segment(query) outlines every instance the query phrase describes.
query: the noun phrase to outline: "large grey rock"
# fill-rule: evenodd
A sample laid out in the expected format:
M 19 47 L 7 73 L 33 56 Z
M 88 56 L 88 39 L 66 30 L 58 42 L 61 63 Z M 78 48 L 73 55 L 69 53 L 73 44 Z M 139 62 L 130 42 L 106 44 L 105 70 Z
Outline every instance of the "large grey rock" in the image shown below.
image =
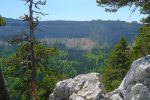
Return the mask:
M 103 85 L 101 82 L 100 74 L 96 73 L 88 73 L 90 74 L 86 74 L 80 75 L 78 76 L 73 79 L 70 79 L 62 81 L 57 83 L 56 88 L 55 88 L 53 93 L 50 95 L 50 99 L 48 100 L 104 100 L 104 96 L 105 92 Z
M 111 100 L 112 100 L 117 97 L 116 96 L 116 94 L 118 98 L 122 97 L 123 100 L 150 100 L 150 56 L 145 56 L 147 57 L 144 57 L 133 62 L 129 71 L 125 77 L 121 84 L 118 88 L 119 89 L 114 90 L 114 91 L 107 94 L 106 97 L 110 99 Z
M 109 93 L 105 94 L 105 90 L 101 81 L 100 75 L 97 73 L 92 73 L 80 75 L 72 79 L 65 80 L 57 83 L 56 88 L 55 88 L 53 93 L 50 95 L 50 99 L 48 100 L 150 100 L 150 55 L 145 57 L 144 57 L 133 62 L 130 69 L 120 85 L 117 89 Z

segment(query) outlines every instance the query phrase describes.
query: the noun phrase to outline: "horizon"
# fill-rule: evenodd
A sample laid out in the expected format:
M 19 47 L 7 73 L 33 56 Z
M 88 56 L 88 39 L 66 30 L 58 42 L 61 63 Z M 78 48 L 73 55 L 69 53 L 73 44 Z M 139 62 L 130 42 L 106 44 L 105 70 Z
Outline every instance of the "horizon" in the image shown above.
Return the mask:
M 127 7 L 121 8 L 118 12 L 114 13 L 105 12 L 105 9 L 99 6 L 97 6 L 96 0 L 81 0 L 60 0 L 62 1 L 57 0 L 53 0 L 51 1 L 47 1 L 47 3 L 45 6 L 41 6 L 41 11 L 48 13 L 50 15 L 45 16 L 41 16 L 40 19 L 42 21 L 47 21 L 51 20 L 58 21 L 56 20 L 74 21 L 82 21 L 101 20 L 119 20 L 129 22 L 136 21 L 140 22 L 140 19 L 146 16 L 147 15 L 140 14 L 139 9 L 137 9 L 133 14 L 129 7 Z M 18 0 L 13 0 L 13 2 L 12 2 L 8 0 L 3 0 L 0 5 L 0 15 L 7 18 L 20 19 L 18 18 L 26 13 L 28 13 L 28 9 L 27 6 L 24 5 L 25 2 Z
M 108 20 L 110 19 L 107 20 L 103 19 L 105 20 L 101 19 L 96 19 L 92 20 L 40 20 L 39 22 L 53 21 L 66 21 L 70 22 L 68 21 L 77 22 L 85 22 L 98 21 L 117 21 L 124 22 L 131 23 L 138 22 L 136 23 L 141 24 L 141 22 L 139 21 L 131 21 L 127 22 L 129 21 L 119 20 L 121 19 L 113 20 Z M 7 19 L 17 20 L 24 21 L 18 18 L 7 18 L 3 16 L 6 20 Z

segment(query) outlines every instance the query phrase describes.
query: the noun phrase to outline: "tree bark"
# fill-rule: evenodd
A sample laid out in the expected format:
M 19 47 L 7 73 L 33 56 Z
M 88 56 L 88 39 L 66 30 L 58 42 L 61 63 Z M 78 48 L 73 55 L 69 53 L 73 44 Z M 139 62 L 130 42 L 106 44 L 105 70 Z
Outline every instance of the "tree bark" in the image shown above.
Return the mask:
M 34 35 L 35 31 L 34 33 L 35 27 L 34 26 L 33 11 L 33 0 L 30 0 L 29 9 L 29 19 L 30 33 L 30 37 L 31 45 L 30 43 L 31 49 L 31 64 L 32 68 L 31 75 L 31 79 L 32 93 L 33 100 L 38 100 L 37 91 L 37 86 L 36 77 L 37 71 L 36 73 L 37 69 L 36 60 L 35 48 L 34 50 L 35 46 L 35 36 Z
M 0 100 L 11 100 L 10 95 L 8 90 L 7 85 L 4 78 L 1 68 L 0 69 Z

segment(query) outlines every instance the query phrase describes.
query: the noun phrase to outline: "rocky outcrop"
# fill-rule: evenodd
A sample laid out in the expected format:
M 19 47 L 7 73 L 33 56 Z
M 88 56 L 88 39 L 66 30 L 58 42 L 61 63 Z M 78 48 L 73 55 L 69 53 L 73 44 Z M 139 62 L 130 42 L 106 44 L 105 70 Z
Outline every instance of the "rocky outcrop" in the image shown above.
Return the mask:
M 117 97 L 120 98 L 122 98 L 118 100 L 150 100 L 150 56 L 146 56 L 148 57 L 144 57 L 133 62 L 129 71 L 125 77 L 121 84 L 118 88 L 119 89 L 114 90 L 114 91 L 107 94 L 107 98 L 111 99 L 116 98 L 116 94 L 117 95 L 118 95 Z
M 105 94 L 105 90 L 102 83 L 100 76 L 98 73 L 93 73 L 81 75 L 78 76 L 73 79 L 70 79 L 62 81 L 58 83 L 57 83 L 56 87 L 54 91 L 50 96 L 50 99 L 48 100 L 150 100 L 150 55 L 145 57 L 144 57 L 133 62 L 129 71 L 118 88 L 115 90 L 109 93 Z
M 105 91 L 102 83 L 101 82 L 100 74 L 96 73 L 89 73 L 91 74 L 86 74 L 80 75 L 74 78 L 75 79 L 70 79 L 62 81 L 57 83 L 56 88 L 55 88 L 53 93 L 50 95 L 50 99 L 48 100 L 100 100 L 104 98 L 104 95 Z

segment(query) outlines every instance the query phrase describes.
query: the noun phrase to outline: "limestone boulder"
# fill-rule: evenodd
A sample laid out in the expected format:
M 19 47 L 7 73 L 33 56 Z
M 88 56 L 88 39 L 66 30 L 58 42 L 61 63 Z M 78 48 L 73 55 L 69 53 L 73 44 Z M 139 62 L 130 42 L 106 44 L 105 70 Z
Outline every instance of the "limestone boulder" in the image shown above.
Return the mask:
M 105 90 L 103 85 L 101 81 L 101 78 L 99 73 L 90 73 L 88 74 L 83 74 L 76 77 L 75 78 L 62 81 L 58 82 L 55 89 L 54 88 L 54 92 L 50 95 L 50 100 L 104 100 Z

